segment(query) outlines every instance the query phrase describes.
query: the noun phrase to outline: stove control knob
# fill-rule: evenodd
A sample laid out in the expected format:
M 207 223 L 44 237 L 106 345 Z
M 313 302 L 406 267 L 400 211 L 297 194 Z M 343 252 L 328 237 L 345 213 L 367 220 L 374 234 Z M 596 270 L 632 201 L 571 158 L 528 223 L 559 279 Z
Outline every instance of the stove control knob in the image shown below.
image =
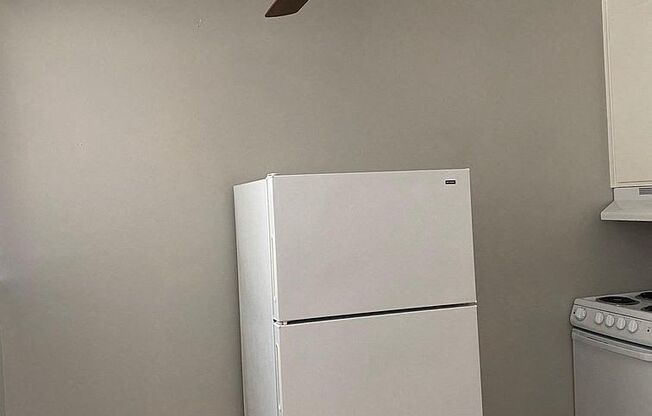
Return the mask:
M 626 326 L 626 320 L 623 318 L 621 317 L 617 319 L 616 325 L 617 329 L 621 330 L 625 328 Z
M 580 321 L 584 320 L 586 317 L 587 313 L 586 309 L 582 308 L 583 307 L 578 307 L 575 312 L 575 317 Z
M 607 315 L 605 319 L 605 324 L 607 327 L 611 327 L 614 325 L 615 321 L 614 317 L 611 315 Z
M 635 320 L 631 320 L 628 325 L 627 328 L 630 333 L 636 333 L 638 329 L 638 324 Z
M 594 318 L 594 322 L 599 325 L 601 325 L 604 321 L 604 314 L 601 312 L 597 312 Z

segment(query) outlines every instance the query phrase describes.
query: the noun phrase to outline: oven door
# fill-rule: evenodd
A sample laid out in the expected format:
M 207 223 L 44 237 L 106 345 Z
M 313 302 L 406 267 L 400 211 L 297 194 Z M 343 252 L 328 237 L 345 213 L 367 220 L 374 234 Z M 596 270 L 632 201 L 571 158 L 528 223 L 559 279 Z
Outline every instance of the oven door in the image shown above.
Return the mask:
M 575 384 L 575 416 L 638 416 L 650 414 L 652 407 L 652 348 L 645 347 L 615 340 L 580 330 L 574 329 L 572 334 L 573 340 Z

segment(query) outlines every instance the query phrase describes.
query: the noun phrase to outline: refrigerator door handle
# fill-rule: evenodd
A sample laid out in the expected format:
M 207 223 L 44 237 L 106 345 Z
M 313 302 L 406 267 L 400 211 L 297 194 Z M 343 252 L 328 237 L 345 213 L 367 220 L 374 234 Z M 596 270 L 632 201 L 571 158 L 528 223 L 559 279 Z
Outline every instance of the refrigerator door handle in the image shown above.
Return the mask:
M 572 336 L 574 341 L 580 342 L 621 355 L 647 362 L 652 362 L 652 351 L 638 346 L 626 344 L 622 342 L 614 341 L 606 338 L 594 336 L 581 332 L 577 330 L 573 330 Z

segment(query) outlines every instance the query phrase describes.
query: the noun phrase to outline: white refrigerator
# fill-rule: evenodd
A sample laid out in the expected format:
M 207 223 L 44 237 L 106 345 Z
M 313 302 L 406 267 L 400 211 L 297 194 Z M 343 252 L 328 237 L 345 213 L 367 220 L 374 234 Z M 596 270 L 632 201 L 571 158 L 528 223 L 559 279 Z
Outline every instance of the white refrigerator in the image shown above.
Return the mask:
M 469 173 L 468 169 L 297 175 L 272 174 L 263 179 L 234 187 L 238 262 L 244 399 L 246 416 L 386 416 L 409 415 L 481 416 L 482 411 Z

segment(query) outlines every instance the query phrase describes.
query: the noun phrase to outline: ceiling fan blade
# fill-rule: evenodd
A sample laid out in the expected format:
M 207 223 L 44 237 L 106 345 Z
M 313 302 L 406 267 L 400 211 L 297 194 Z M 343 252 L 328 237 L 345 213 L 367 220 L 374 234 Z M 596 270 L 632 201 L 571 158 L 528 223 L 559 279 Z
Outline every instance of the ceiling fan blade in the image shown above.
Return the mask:
M 309 1 L 307 0 L 275 0 L 274 2 L 265 15 L 265 17 L 277 17 L 284 16 L 296 13 Z

